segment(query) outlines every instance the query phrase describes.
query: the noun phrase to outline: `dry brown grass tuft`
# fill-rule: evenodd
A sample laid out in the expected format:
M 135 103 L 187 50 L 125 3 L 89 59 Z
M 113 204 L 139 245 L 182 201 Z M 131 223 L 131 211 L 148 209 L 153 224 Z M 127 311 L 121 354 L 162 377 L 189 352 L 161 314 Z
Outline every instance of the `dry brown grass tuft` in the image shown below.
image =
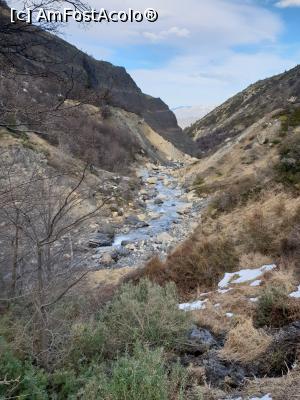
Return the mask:
M 264 331 L 255 329 L 251 319 L 247 319 L 241 321 L 238 325 L 229 332 L 223 349 L 219 353 L 222 358 L 232 361 L 236 361 L 246 363 L 250 362 L 254 360 L 264 353 L 270 344 L 272 340 L 271 336 L 267 335 Z
M 119 285 L 124 277 L 125 276 L 132 271 L 132 268 L 126 267 L 125 268 L 115 269 L 103 269 L 96 271 L 91 271 L 87 276 L 87 277 L 84 282 L 88 288 L 89 289 L 96 289 L 96 288 L 108 285 Z
M 289 264 L 285 267 L 281 266 L 280 269 L 271 272 L 265 275 L 266 280 L 267 278 L 267 283 L 268 285 L 276 288 L 281 289 L 286 293 L 289 293 L 293 291 L 296 287 L 298 282 L 295 275 L 295 271 L 294 266 L 293 266 Z
M 243 391 L 243 395 L 246 398 L 251 398 L 255 396 L 260 397 L 269 393 L 270 393 L 273 400 L 295 400 L 299 399 L 300 387 L 300 372 L 299 368 L 298 368 L 281 377 L 275 378 L 269 378 L 255 379 L 247 382 Z
M 213 333 L 217 335 L 222 334 L 229 331 L 232 325 L 232 320 L 225 315 L 225 311 L 221 308 L 217 308 L 210 302 L 206 302 L 206 308 L 202 310 L 198 310 L 193 312 L 193 318 L 196 324 L 196 325 L 210 329 Z
M 273 261 L 272 257 L 264 255 L 258 252 L 249 252 L 251 253 L 242 254 L 240 258 L 239 264 L 241 269 L 245 269 L 249 268 L 250 269 L 259 267 L 263 265 L 271 264 L 274 262 Z
M 299 199 L 285 198 L 282 196 L 277 196 L 272 199 L 257 204 L 246 213 L 241 225 L 241 236 L 244 243 L 244 248 L 249 252 L 258 252 L 265 255 L 281 256 L 284 252 L 288 253 L 289 248 L 300 247 L 298 240 L 297 231 L 293 236 L 293 232 L 299 223 L 300 216 Z M 292 207 L 290 203 L 294 203 Z

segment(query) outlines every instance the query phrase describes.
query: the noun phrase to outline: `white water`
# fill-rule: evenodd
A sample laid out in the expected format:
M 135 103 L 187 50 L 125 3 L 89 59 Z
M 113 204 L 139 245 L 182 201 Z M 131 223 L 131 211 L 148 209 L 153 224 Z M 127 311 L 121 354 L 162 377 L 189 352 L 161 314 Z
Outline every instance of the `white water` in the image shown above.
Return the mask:
M 160 215 L 155 219 L 151 219 L 146 222 L 150 225 L 148 227 L 138 228 L 133 227 L 128 233 L 122 233 L 116 236 L 113 244 L 114 248 L 120 246 L 123 241 L 136 242 L 156 236 L 161 233 L 169 230 L 172 223 L 180 218 L 180 217 L 177 211 L 179 207 L 188 204 L 179 198 L 183 195 L 183 191 L 177 188 L 176 180 L 172 176 L 160 171 L 152 171 L 142 170 L 141 174 L 144 184 L 141 188 L 145 189 L 149 188 L 149 191 L 155 189 L 156 193 L 155 197 L 146 203 L 146 208 L 143 212 L 146 214 L 150 212 Z M 171 183 L 170 186 L 166 186 L 163 180 L 158 180 L 156 184 L 152 185 L 147 183 L 146 182 L 149 177 L 161 177 L 168 180 Z M 162 196 L 164 199 L 162 204 L 155 204 L 154 200 Z

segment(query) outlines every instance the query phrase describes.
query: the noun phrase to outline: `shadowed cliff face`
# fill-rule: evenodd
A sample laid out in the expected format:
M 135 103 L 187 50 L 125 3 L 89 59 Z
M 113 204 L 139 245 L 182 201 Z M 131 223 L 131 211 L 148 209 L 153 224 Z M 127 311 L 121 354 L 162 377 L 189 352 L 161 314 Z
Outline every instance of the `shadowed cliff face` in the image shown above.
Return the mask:
M 18 24 L 19 28 L 6 33 L 0 30 L 0 47 L 8 43 L 18 50 L 8 57 L 0 60 L 1 64 L 11 69 L 11 64 L 31 76 L 43 76 L 43 87 L 47 79 L 49 83 L 49 93 L 59 92 L 60 83 L 66 86 L 66 81 L 72 88 L 68 94 L 68 99 L 82 100 L 82 92 L 88 93 L 90 104 L 98 106 L 107 104 L 114 107 L 118 107 L 138 115 L 162 136 L 183 151 L 191 154 L 193 149 L 193 142 L 179 127 L 175 116 L 161 99 L 143 94 L 130 76 L 123 67 L 117 67 L 105 61 L 97 61 L 55 35 L 50 34 L 33 27 L 29 27 L 24 24 Z M 9 23 L 8 15 L 4 15 L 3 3 L 0 3 L 0 22 L 2 26 Z
M 215 150 L 224 143 L 226 139 L 236 137 L 253 124 L 269 113 L 280 109 L 286 112 L 290 109 L 294 109 L 300 106 L 300 67 L 298 66 L 289 71 L 279 75 L 263 80 L 259 81 L 231 98 L 204 117 L 185 130 L 185 133 L 194 138 L 199 154 L 205 154 L 206 152 Z

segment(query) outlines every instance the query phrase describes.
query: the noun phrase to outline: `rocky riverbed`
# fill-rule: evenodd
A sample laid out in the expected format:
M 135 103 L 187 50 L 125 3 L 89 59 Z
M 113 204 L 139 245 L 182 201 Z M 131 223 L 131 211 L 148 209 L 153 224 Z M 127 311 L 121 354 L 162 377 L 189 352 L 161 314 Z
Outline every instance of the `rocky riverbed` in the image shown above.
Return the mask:
M 128 214 L 124 213 L 121 223 L 111 223 L 101 227 L 90 239 L 89 245 L 93 250 L 92 260 L 94 268 L 114 268 L 138 266 L 156 254 L 163 258 L 180 242 L 191 234 L 200 222 L 202 209 L 206 203 L 205 199 L 200 199 L 192 192 L 186 192 L 177 179 L 175 172 L 178 166 L 171 167 L 157 166 L 149 164 L 146 169 L 141 169 L 137 173 L 141 183 L 135 202 L 137 206 L 134 213 Z M 124 210 L 115 209 L 116 217 L 122 215 Z

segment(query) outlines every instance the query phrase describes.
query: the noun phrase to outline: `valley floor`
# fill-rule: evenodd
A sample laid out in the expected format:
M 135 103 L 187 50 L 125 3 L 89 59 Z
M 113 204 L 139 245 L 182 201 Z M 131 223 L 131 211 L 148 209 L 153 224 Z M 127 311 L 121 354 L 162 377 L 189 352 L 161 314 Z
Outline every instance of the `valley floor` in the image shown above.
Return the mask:
M 276 147 L 261 144 L 250 136 L 226 145 L 219 153 L 193 164 L 165 166 L 148 163 L 129 176 L 95 170 L 88 171 L 86 185 L 71 196 L 76 205 L 76 218 L 102 201 L 108 199 L 98 214 L 57 238 L 53 235 L 54 244 L 49 251 L 50 239 L 46 244 L 42 259 L 47 267 L 42 277 L 37 273 L 36 250 L 24 240 L 36 240 L 35 231 L 44 234 L 45 215 L 56 216 L 70 187 L 74 187 L 80 175 L 71 158 L 64 161 L 72 166 L 72 174 L 36 188 L 36 179 L 27 184 L 39 195 L 30 197 L 30 201 L 5 204 L 3 217 L 7 224 L 1 224 L 2 255 L 5 287 L 9 287 L 10 278 L 9 267 L 14 266 L 12 249 L 17 249 L 27 264 L 18 263 L 14 301 L 1 301 L 0 336 L 1 363 L 0 397 L 5 398 L 31 395 L 33 399 L 173 400 L 283 400 L 299 398 L 300 288 L 300 200 L 298 188 L 278 179 L 278 168 L 271 163 L 279 160 Z M 49 170 L 49 157 L 30 149 L 17 150 L 15 140 L 6 161 L 13 166 L 7 169 L 18 182 L 38 170 L 38 183 Z M 24 218 L 24 225 L 31 234 L 22 236 L 18 231 L 19 209 L 36 218 L 32 229 L 32 218 Z M 253 162 L 236 162 L 237 157 L 245 158 L 245 148 L 261 156 Z M 18 197 L 27 192 L 16 190 Z M 60 223 L 70 224 L 68 217 Z M 16 238 L 22 237 L 21 247 Z

